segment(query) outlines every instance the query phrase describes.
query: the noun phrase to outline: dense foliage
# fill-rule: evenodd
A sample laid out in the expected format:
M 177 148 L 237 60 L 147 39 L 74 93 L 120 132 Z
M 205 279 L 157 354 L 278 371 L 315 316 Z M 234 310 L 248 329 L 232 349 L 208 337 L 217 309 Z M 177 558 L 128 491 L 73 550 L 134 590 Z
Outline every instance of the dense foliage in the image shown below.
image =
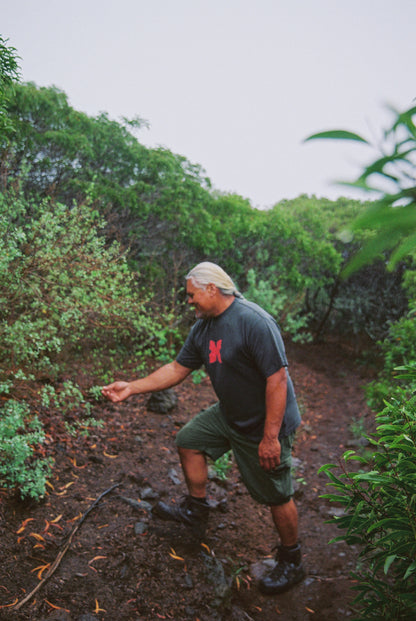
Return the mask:
M 349 274 L 366 264 L 370 264 L 381 257 L 388 262 L 389 273 L 392 274 L 400 263 L 403 270 L 402 282 L 408 298 L 406 306 L 400 309 L 399 313 L 391 318 L 380 344 L 384 359 L 384 369 L 379 379 L 369 387 L 368 394 L 373 407 L 380 407 L 383 403 L 401 384 L 392 385 L 391 380 L 395 367 L 414 361 L 416 357 L 416 275 L 415 271 L 416 241 L 416 106 L 402 112 L 391 110 L 394 119 L 391 125 L 383 134 L 380 144 L 381 153 L 363 171 L 359 178 L 350 184 L 377 196 L 376 200 L 346 226 L 351 234 L 367 234 L 365 242 L 346 267 L 344 274 Z M 371 145 L 368 141 L 356 134 L 346 132 L 330 131 L 313 137 L 353 139 Z M 410 393 L 416 389 L 416 381 L 407 378 L 407 388 Z M 389 287 L 389 279 L 385 284 Z
M 2 242 L 0 281 L 0 332 L 1 336 L 0 357 L 4 371 L 18 369 L 32 375 L 41 374 L 53 380 L 63 371 L 67 362 L 72 366 L 80 355 L 86 364 L 89 354 L 97 357 L 112 348 L 128 349 L 131 355 L 140 356 L 140 347 L 156 338 L 162 319 L 153 320 L 149 306 L 151 292 L 143 292 L 137 281 L 137 275 L 129 270 L 116 242 L 106 248 L 104 237 L 99 235 L 102 223 L 98 214 L 87 205 L 74 205 L 69 209 L 64 205 L 46 199 L 36 206 L 35 214 L 31 214 L 31 205 L 25 199 L 3 194 L 0 198 L 0 238 Z
M 372 446 L 371 455 L 366 457 L 349 450 L 344 456 L 346 463 L 352 460 L 360 465 L 359 471 L 345 469 L 339 477 L 335 473 L 337 466 L 333 464 L 325 465 L 321 470 L 326 472 L 335 491 L 324 497 L 341 504 L 344 509 L 344 515 L 334 518 L 334 522 L 345 532 L 338 539 L 359 547 L 360 562 L 354 575 L 357 580 L 358 595 L 355 601 L 359 606 L 360 614 L 359 619 L 415 619 L 416 612 L 416 396 L 408 397 L 407 391 L 401 389 L 395 398 L 376 416 L 377 428 L 375 434 L 369 438 Z M 413 377 L 416 372 L 413 366 Z
M 36 204 L 10 191 L 0 196 L 0 391 L 6 398 L 1 409 L 0 479 L 4 484 L 19 488 L 21 493 L 38 498 L 45 490 L 46 461 L 33 458 L 33 447 L 44 440 L 38 415 L 39 410 L 53 411 L 70 425 L 65 413 L 76 409 L 77 425 L 94 424 L 89 418 L 89 408 L 76 386 L 71 390 L 63 379 L 80 367 L 92 375 L 106 376 L 106 365 L 126 364 L 129 359 L 134 359 L 136 368 L 147 358 L 168 349 L 169 338 L 174 340 L 174 331 L 169 327 L 172 319 L 168 314 L 155 316 L 151 304 L 151 292 L 142 290 L 136 274 L 130 271 L 125 257 L 115 241 L 109 247 L 100 232 L 103 225 L 100 217 L 88 204 L 68 206 L 46 199 Z M 34 392 L 31 387 L 40 383 L 41 388 Z
M 350 451 L 344 455 L 345 465 L 340 476 L 334 474 L 335 465 L 329 464 L 322 468 L 328 475 L 336 492 L 326 496 L 332 501 L 341 503 L 346 513 L 334 521 L 345 531 L 339 538 L 350 544 L 359 544 L 361 561 L 356 573 L 360 619 L 414 619 L 416 612 L 416 344 L 416 275 L 414 266 L 416 238 L 416 127 L 415 123 L 416 107 L 401 113 L 396 112 L 392 126 L 385 134 L 382 155 L 366 168 L 354 184 L 369 191 L 379 190 L 379 199 L 349 225 L 350 231 L 371 233 L 362 247 L 345 269 L 344 274 L 348 274 L 381 256 L 388 260 L 390 270 L 406 259 L 403 282 L 408 295 L 408 307 L 389 327 L 388 333 L 381 344 L 384 357 L 384 369 L 377 381 L 373 382 L 368 389 L 371 405 L 382 408 L 376 419 L 376 432 L 370 440 L 374 450 L 369 458 Z M 327 133 L 322 137 L 365 140 L 355 134 L 336 131 Z M 360 467 L 359 471 L 348 469 L 349 460 L 356 460 Z M 394 372 L 398 373 L 396 386 L 392 378 Z M 381 179 L 381 187 L 376 186 Z
M 108 241 L 117 240 L 126 251 L 130 267 L 138 272 L 141 285 L 145 288 L 152 284 L 154 308 L 176 312 L 181 300 L 183 276 L 192 264 L 207 258 L 222 264 L 236 279 L 241 289 L 255 296 L 254 282 L 263 283 L 278 301 L 279 319 L 283 328 L 300 338 L 302 326 L 316 332 L 319 337 L 328 331 L 357 335 L 366 334 L 373 340 L 386 336 L 387 323 L 401 315 L 406 304 L 406 296 L 401 287 L 402 265 L 389 276 L 382 263 L 368 272 L 364 270 L 344 282 L 338 277 L 347 259 L 361 243 L 361 237 L 347 244 L 338 241 L 337 232 L 364 208 L 362 202 L 343 199 L 332 201 L 303 196 L 291 201 L 283 201 L 267 212 L 253 209 L 248 201 L 237 195 L 222 195 L 211 191 L 209 182 L 200 167 L 165 149 L 147 149 L 133 135 L 144 125 L 141 120 L 115 122 L 103 114 L 92 118 L 71 108 L 64 93 L 54 88 L 38 88 L 33 84 L 17 84 L 9 98 L 8 110 L 13 129 L 3 135 L 0 153 L 2 165 L 1 187 L 4 193 L 17 184 L 23 196 L 40 204 L 45 196 L 65 205 L 83 202 L 88 195 L 90 206 L 105 218 L 103 233 Z M 377 312 L 382 298 L 388 313 Z

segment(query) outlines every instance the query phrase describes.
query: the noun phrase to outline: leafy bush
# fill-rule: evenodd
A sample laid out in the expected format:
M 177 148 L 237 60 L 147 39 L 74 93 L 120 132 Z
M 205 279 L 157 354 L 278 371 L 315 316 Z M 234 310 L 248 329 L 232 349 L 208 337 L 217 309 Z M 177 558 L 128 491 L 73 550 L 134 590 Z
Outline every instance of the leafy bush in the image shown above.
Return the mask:
M 11 489 L 18 489 L 22 497 L 28 497 L 38 500 L 44 496 L 46 481 L 50 473 L 51 461 L 35 455 L 35 446 L 43 443 L 45 437 L 40 422 L 36 416 L 31 415 L 29 406 L 25 403 L 10 400 L 0 409 L 0 484 Z
M 5 368 L 24 368 L 45 378 L 55 379 L 68 362 L 81 357 L 92 364 L 99 353 L 124 352 L 128 347 L 132 355 L 157 350 L 166 317 L 153 317 L 148 304 L 152 294 L 151 290 L 144 292 L 138 285 L 136 275 L 130 271 L 118 245 L 106 246 L 105 238 L 99 234 L 103 224 L 97 213 L 88 205 L 67 206 L 47 200 L 36 206 L 27 201 L 0 194 L 0 237 L 1 241 L 0 300 L 0 360 L 4 361 Z
M 263 280 L 256 281 L 256 273 L 252 268 L 247 275 L 248 289 L 243 293 L 247 298 L 258 304 L 278 321 L 283 331 L 291 335 L 293 341 L 307 342 L 312 339 L 312 335 L 306 330 L 309 316 L 299 314 L 299 306 L 296 305 L 293 312 L 290 307 L 289 298 L 288 294 L 280 287 L 275 288 L 271 283 Z
M 388 337 L 384 341 L 379 344 L 384 358 L 384 366 L 377 379 L 366 386 L 365 391 L 369 405 L 374 409 L 379 409 L 386 400 L 389 400 L 404 390 L 409 394 L 416 391 L 416 377 L 408 377 L 405 382 L 403 379 L 394 383 L 394 378 L 397 374 L 396 369 L 404 365 L 410 364 L 416 360 L 416 309 L 410 311 L 407 315 L 391 326 Z
M 76 410 L 78 417 L 80 413 L 88 417 L 91 413 L 91 404 L 85 398 L 80 389 L 75 383 L 70 380 L 64 381 L 59 390 L 57 391 L 54 386 L 49 384 L 43 387 L 40 392 L 41 400 L 41 407 L 48 409 L 58 409 L 59 411 L 64 417 Z
M 328 463 L 319 470 L 327 474 L 335 491 L 323 497 L 340 504 L 344 509 L 344 515 L 330 520 L 346 532 L 334 540 L 345 540 L 348 544 L 360 546 L 360 563 L 354 575 L 359 584 L 354 588 L 359 592 L 355 602 L 359 605 L 360 619 L 415 619 L 416 612 L 416 394 L 410 397 L 406 391 L 402 390 L 376 417 L 377 425 L 375 434 L 369 437 L 373 452 L 369 458 L 348 450 L 344 455 L 345 464 L 354 460 L 359 466 L 359 471 L 349 470 L 346 465 L 339 476 L 333 473 L 337 466 Z M 415 367 L 409 374 L 416 378 Z
M 392 125 L 383 135 L 381 155 L 367 165 L 358 179 L 350 185 L 378 195 L 378 199 L 347 227 L 349 233 L 368 234 L 343 271 L 344 278 L 350 275 L 360 267 L 382 259 L 391 271 L 401 262 L 408 261 L 404 279 L 408 302 L 408 314 L 391 325 L 388 337 L 381 343 L 386 365 L 378 381 L 372 384 L 369 390 L 373 405 L 384 399 L 385 407 L 376 417 L 377 427 L 374 436 L 369 439 L 374 449 L 371 459 L 357 455 L 353 450 L 344 454 L 345 463 L 352 460 L 358 463 L 359 471 L 348 471 L 346 465 L 340 477 L 334 474 L 335 465 L 327 464 L 321 468 L 329 477 L 336 492 L 324 497 L 342 504 L 345 514 L 332 520 L 347 533 L 337 538 L 361 546 L 361 563 L 356 572 L 358 594 L 356 601 L 360 606 L 360 619 L 414 619 L 416 615 L 416 369 L 416 331 L 414 319 L 416 308 L 416 280 L 414 269 L 416 230 L 416 188 L 415 184 L 416 126 L 416 106 L 401 113 L 393 110 L 394 118 Z M 369 144 L 362 137 L 350 132 L 336 130 L 315 135 L 310 138 L 350 139 Z M 407 365 L 407 373 L 398 377 L 402 384 L 394 385 L 393 373 L 397 364 Z
M 66 427 L 70 434 L 86 433 L 94 425 L 101 424 L 91 417 L 90 406 L 74 381 L 62 381 L 68 373 L 79 374 L 81 361 L 90 376 L 103 374 L 104 365 L 115 365 L 129 356 L 144 361 L 146 356 L 155 355 L 167 347 L 164 343 L 171 332 L 168 315 L 154 317 L 149 305 L 152 295 L 151 288 L 146 293 L 139 287 L 136 274 L 131 272 L 118 244 L 108 245 L 101 231 L 104 223 L 90 204 L 68 206 L 45 199 L 40 204 L 11 193 L 0 194 L 0 390 L 7 395 L 12 393 L 27 402 L 9 402 L 2 421 L 1 480 L 9 487 L 19 487 L 22 495 L 40 499 L 44 492 L 46 462 L 35 459 L 31 446 L 42 441 L 41 421 L 31 415 L 32 403 L 48 411 L 49 416 L 67 417 Z M 32 386 L 35 380 L 42 380 L 43 389 L 37 395 Z M 83 418 L 79 421 L 69 420 L 74 412 Z

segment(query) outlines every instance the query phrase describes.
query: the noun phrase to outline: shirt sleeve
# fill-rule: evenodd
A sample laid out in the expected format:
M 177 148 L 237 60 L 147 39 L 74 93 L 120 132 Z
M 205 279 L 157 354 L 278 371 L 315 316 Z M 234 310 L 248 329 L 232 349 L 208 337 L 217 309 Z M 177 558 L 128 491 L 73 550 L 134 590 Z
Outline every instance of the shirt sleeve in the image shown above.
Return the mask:
M 203 365 L 203 361 L 200 354 L 199 350 L 196 346 L 195 339 L 195 326 L 193 326 L 185 342 L 176 358 L 176 361 L 183 366 L 191 369 L 195 370 L 199 368 Z
M 249 340 L 251 353 L 256 365 L 260 372 L 265 378 L 269 377 L 284 367 L 288 366 L 284 345 L 278 326 L 273 320 L 264 319 L 258 321 L 251 326 Z

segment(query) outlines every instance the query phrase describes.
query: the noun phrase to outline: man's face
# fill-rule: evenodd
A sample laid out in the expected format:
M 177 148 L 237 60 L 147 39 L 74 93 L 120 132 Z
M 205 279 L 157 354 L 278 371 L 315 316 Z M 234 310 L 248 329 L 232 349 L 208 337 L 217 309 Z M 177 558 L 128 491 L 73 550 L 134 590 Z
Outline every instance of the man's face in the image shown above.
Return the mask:
M 187 303 L 194 307 L 196 318 L 206 318 L 213 316 L 214 302 L 212 287 L 209 285 L 204 289 L 195 286 L 191 280 L 187 280 L 186 286 L 187 298 Z

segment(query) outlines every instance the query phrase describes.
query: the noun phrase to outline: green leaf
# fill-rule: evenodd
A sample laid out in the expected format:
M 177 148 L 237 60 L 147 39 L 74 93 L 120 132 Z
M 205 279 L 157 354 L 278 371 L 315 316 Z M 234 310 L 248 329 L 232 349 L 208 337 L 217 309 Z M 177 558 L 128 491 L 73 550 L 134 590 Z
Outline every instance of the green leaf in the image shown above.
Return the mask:
M 395 249 L 390 258 L 389 265 L 392 269 L 396 266 L 399 261 L 415 251 L 416 247 L 416 230 L 415 232 L 408 237 L 409 238 L 404 239 L 402 243 Z
M 416 572 L 416 561 L 413 561 L 409 567 L 408 567 L 403 579 L 405 580 L 412 574 Z
M 387 574 L 391 565 L 397 557 L 397 555 L 395 554 L 387 557 L 384 564 L 384 572 L 387 576 Z
M 329 470 L 337 467 L 337 465 L 335 464 L 330 463 L 322 466 L 318 469 L 318 474 L 325 472 L 325 473 Z
M 393 247 L 400 240 L 400 233 L 387 230 L 382 230 L 377 236 L 364 245 L 362 249 L 356 253 L 344 269 L 341 274 L 343 278 L 347 278 L 355 271 L 365 265 L 370 263 L 378 257 L 380 257 L 385 250 Z
M 346 461 L 352 457 L 352 456 L 356 456 L 356 451 L 354 450 L 347 450 L 343 455 L 343 459 Z
M 369 145 L 368 141 L 363 138 L 359 135 L 355 133 L 344 130 L 330 130 L 311 135 L 305 139 L 305 142 L 311 140 L 322 139 L 345 140 L 349 140 L 361 142 Z
M 352 226 L 353 230 L 367 229 L 372 230 L 394 229 L 398 230 L 402 233 L 408 232 L 416 227 L 416 211 L 415 206 L 411 204 L 400 206 L 394 206 L 393 203 L 402 198 L 402 194 L 388 195 L 388 203 L 384 199 L 377 202 L 369 209 L 355 220 Z
M 398 178 L 389 173 L 384 170 L 385 166 L 401 161 L 407 161 L 407 156 L 412 153 L 413 149 L 409 149 L 407 152 L 394 154 L 380 158 L 367 167 L 362 174 L 359 179 L 365 179 L 371 175 L 376 174 L 380 174 L 389 178 L 394 181 L 398 181 Z

